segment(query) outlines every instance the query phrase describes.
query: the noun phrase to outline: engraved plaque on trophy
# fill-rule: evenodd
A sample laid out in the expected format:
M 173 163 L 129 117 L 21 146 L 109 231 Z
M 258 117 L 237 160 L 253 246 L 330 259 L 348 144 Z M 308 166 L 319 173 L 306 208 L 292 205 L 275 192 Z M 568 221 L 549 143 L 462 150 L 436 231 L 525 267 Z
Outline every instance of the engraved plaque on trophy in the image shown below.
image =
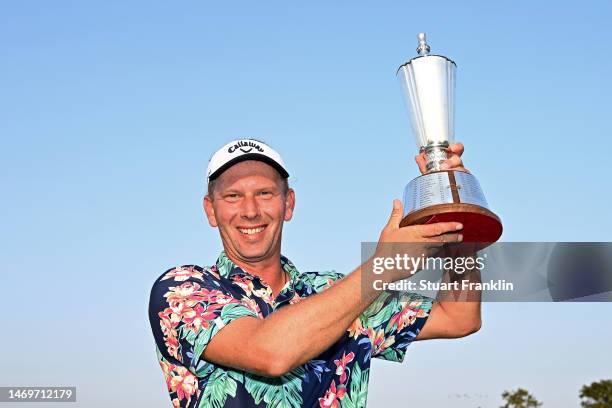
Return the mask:
M 454 93 L 456 64 L 447 57 L 431 54 L 424 32 L 417 35 L 419 43 L 417 50 L 419 55 L 400 66 L 397 72 L 403 90 L 411 121 L 412 128 L 418 147 L 426 156 L 426 173 L 412 180 L 404 189 L 404 217 L 400 226 L 450 221 L 460 222 L 464 225 L 463 234 L 464 242 L 492 243 L 498 240 L 502 232 L 502 224 L 498 216 L 490 210 L 481 188 L 476 178 L 470 172 L 442 170 L 440 166 L 447 157 L 449 144 L 454 141 Z

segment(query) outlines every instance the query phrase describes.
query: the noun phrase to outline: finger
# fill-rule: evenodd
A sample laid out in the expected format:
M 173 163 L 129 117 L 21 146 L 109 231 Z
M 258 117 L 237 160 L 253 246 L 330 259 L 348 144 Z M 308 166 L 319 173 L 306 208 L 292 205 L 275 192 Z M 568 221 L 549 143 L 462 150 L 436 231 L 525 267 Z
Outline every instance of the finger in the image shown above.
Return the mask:
M 462 166 L 458 166 L 460 167 L 456 167 L 450 168 L 442 167 L 441 170 L 454 171 L 458 171 L 471 174 L 471 172 L 466 168 Z
M 450 156 L 450 157 L 443 161 L 441 167 L 444 169 L 450 169 L 458 167 L 462 167 L 463 165 L 462 159 L 459 156 L 455 155 Z
M 424 174 L 427 172 L 426 165 L 426 161 L 425 154 L 423 153 L 418 154 L 420 155 L 415 156 L 415 160 L 418 166 L 421 173 Z
M 438 223 L 430 224 L 426 224 L 419 226 L 421 227 L 419 233 L 424 237 L 435 237 L 447 233 L 451 232 L 455 232 L 455 233 L 463 228 L 462 224 L 458 222 L 440 222 Z
M 447 243 L 458 243 L 463 241 L 463 235 L 460 233 L 455 233 L 457 232 L 453 233 L 445 233 L 429 239 L 432 239 L 438 242 L 446 244 Z
M 455 155 L 451 156 L 447 159 L 443 161 L 441 165 L 441 169 L 446 170 L 457 170 L 462 171 L 469 172 L 464 166 L 462 160 L 459 156 Z
M 461 156 L 463 154 L 464 150 L 464 145 L 460 142 L 455 142 L 457 143 L 450 144 L 450 145 L 447 150 L 452 154 L 456 154 L 459 156 Z
M 403 206 L 400 200 L 394 198 L 393 203 L 393 208 L 389 219 L 385 228 L 398 229 L 403 216 Z

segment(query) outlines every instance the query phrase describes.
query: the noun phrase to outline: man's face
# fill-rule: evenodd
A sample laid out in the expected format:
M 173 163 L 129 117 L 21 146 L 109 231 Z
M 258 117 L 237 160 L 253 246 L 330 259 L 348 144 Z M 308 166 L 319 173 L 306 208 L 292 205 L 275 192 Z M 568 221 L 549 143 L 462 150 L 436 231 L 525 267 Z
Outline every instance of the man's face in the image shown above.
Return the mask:
M 204 208 L 210 225 L 219 229 L 225 252 L 232 258 L 245 262 L 257 262 L 280 255 L 280 248 L 283 222 L 291 219 L 295 203 L 294 191 L 290 189 L 285 193 L 282 178 L 274 168 L 265 163 L 259 161 L 247 160 L 232 166 L 217 178 L 212 197 L 206 196 L 204 200 Z

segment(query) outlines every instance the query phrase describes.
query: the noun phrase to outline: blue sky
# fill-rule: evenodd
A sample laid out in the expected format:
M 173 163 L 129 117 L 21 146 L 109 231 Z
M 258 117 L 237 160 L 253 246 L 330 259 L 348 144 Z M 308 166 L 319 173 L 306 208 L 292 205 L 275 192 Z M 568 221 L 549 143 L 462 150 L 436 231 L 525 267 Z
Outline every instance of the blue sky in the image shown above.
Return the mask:
M 0 137 L 3 196 L 0 206 L 3 305 L 0 385 L 77 385 L 80 406 L 168 406 L 146 314 L 149 287 L 157 276 L 173 265 L 192 263 L 204 265 L 214 262 L 220 249 L 218 235 L 206 224 L 201 209 L 206 164 L 214 149 L 236 137 L 264 139 L 284 155 L 297 196 L 296 216 L 285 228 L 283 251 L 301 270 L 332 269 L 347 273 L 360 262 L 360 242 L 376 240 L 395 198 L 400 198 L 405 184 L 418 174 L 412 158 L 416 151 L 394 70 L 415 53 L 417 31 L 426 31 L 433 50 L 457 61 L 456 136 L 466 144 L 465 163 L 480 180 L 490 205 L 504 220 L 504 241 L 609 241 L 612 221 L 609 215 L 609 127 L 612 59 L 610 55 L 612 6 L 606 1 L 574 2 L 357 2 L 220 2 L 6 1 L 0 5 Z M 610 376 L 611 304 L 484 304 L 484 326 L 480 333 L 462 340 L 414 343 L 402 365 L 374 362 L 369 401 L 373 407 L 409 398 L 413 406 L 498 407 L 502 390 L 525 386 L 548 406 L 575 407 L 580 385 Z

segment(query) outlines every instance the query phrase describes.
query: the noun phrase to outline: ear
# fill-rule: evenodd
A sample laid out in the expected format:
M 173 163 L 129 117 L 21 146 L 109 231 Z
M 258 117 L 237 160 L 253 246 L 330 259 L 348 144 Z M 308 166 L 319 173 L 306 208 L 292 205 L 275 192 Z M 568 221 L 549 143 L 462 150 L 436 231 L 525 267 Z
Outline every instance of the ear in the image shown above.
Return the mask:
M 207 195 L 206 195 L 203 200 L 203 207 L 210 226 L 212 227 L 216 227 L 218 226 L 215 215 L 213 203 L 212 199 Z
M 293 189 L 289 188 L 286 194 L 285 201 L 285 212 L 284 221 L 289 221 L 293 218 L 292 217 L 295 206 L 295 193 Z

